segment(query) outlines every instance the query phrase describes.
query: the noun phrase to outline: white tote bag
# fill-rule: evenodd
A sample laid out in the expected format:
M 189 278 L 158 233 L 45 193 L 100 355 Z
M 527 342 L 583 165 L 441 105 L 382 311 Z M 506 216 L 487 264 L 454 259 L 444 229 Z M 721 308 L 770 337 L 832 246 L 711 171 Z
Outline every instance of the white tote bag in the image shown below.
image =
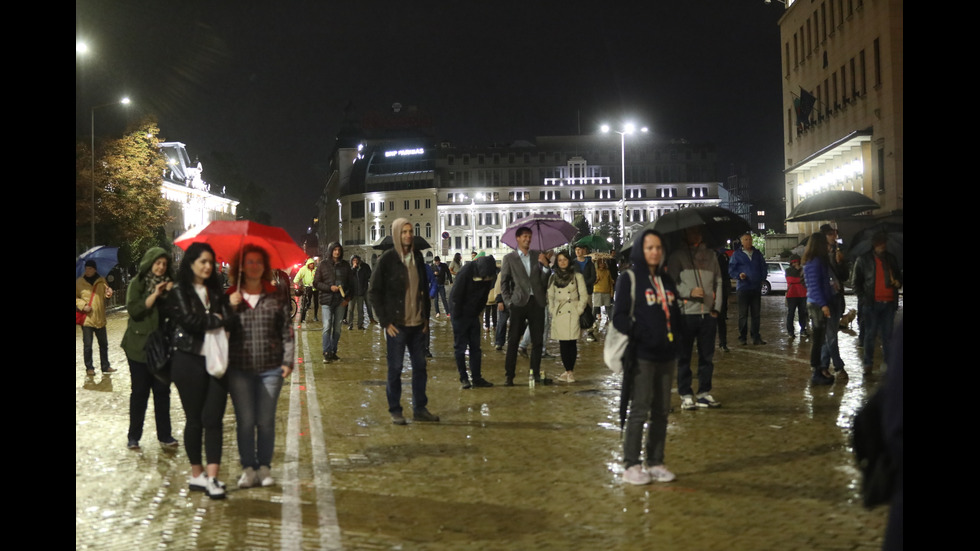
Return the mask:
M 604 362 L 611 371 L 618 374 L 623 373 L 623 360 L 629 341 L 629 337 L 618 330 L 610 323 L 608 326 L 603 350 Z M 630 320 L 633 322 L 635 297 L 635 275 L 631 269 L 625 272 L 630 279 Z
M 228 338 L 225 329 L 220 327 L 206 331 L 204 341 L 202 348 L 202 353 L 206 359 L 206 368 L 208 373 L 216 378 L 220 378 L 225 374 L 228 364 Z

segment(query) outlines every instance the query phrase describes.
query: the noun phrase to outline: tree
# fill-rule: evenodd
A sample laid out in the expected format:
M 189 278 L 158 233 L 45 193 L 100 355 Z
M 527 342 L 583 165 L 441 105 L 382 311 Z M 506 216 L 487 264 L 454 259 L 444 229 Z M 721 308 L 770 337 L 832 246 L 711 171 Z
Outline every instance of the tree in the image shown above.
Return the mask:
M 99 243 L 120 247 L 120 263 L 139 258 L 150 246 L 160 244 L 161 229 L 170 219 L 169 206 L 161 191 L 166 162 L 158 146 L 159 130 L 153 118 L 146 118 L 133 125 L 123 137 L 105 142 L 95 164 L 96 233 Z M 85 145 L 77 144 L 76 149 L 76 237 L 82 227 L 87 227 L 91 219 L 91 166 L 83 168 L 82 158 L 92 159 Z M 82 230 L 83 235 L 89 232 Z
M 573 224 L 578 230 L 578 232 L 572 240 L 573 243 L 587 236 L 591 235 L 592 231 L 587 219 L 583 215 L 579 215 L 574 218 Z

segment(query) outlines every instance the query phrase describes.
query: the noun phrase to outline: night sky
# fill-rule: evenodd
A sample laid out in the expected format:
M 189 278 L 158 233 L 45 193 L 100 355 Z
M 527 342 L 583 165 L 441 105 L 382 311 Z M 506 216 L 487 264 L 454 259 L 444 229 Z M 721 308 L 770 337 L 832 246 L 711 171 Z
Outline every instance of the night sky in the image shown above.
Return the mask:
M 223 185 L 208 175 L 208 159 L 217 156 L 236 159 L 247 176 L 267 189 L 272 220 L 298 238 L 316 211 L 314 205 L 326 180 L 330 153 L 347 104 L 351 101 L 360 113 L 386 111 L 394 102 L 417 107 L 433 119 L 437 138 L 461 145 L 485 145 L 535 137 L 597 132 L 600 122 L 631 119 L 649 126 L 656 137 L 714 143 L 718 152 L 720 181 L 732 163 L 750 176 L 755 200 L 782 199 L 782 150 L 779 21 L 783 5 L 759 0 L 688 0 L 632 2 L 373 2 L 77 0 L 76 39 L 88 42 L 92 52 L 76 58 L 76 139 L 90 139 L 90 108 L 130 95 L 131 107 L 104 107 L 96 112 L 96 136 L 119 134 L 128 120 L 147 113 L 157 116 L 163 139 L 184 142 L 192 159 L 201 158 L 208 183 Z

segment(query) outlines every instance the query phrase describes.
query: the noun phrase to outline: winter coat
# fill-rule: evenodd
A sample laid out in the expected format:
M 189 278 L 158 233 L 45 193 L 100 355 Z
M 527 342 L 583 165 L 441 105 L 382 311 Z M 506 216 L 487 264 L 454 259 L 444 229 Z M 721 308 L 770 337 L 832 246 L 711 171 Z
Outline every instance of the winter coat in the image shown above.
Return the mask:
M 171 291 L 166 306 L 173 328 L 173 344 L 176 349 L 200 356 L 206 331 L 226 326 L 233 321 L 234 315 L 226 296 L 219 291 L 208 289 L 210 309 L 207 309 L 195 290 L 193 284 L 186 285 L 178 281 Z
M 379 322 L 383 328 L 391 324 L 404 326 L 405 310 L 406 288 L 408 280 L 408 271 L 400 256 L 400 252 L 391 248 L 380 257 L 371 278 L 369 288 L 369 297 Z M 428 272 L 421 253 L 413 250 L 414 267 L 417 271 L 418 287 L 413 292 L 424 325 L 429 318 L 431 303 L 428 291 L 429 287 Z
M 350 298 L 352 289 L 351 282 L 351 267 L 343 258 L 343 247 L 338 243 L 332 243 L 328 246 L 326 257 L 317 268 L 314 276 L 313 285 L 319 292 L 319 298 L 321 306 L 337 307 Z M 340 248 L 341 253 L 339 259 L 335 263 L 332 257 L 334 248 Z M 342 287 L 344 295 L 339 291 L 335 292 L 330 290 L 332 286 Z
M 165 316 L 161 316 L 161 312 L 166 312 L 165 300 L 168 293 L 159 296 L 151 308 L 146 308 L 146 298 L 152 291 L 146 288 L 145 277 L 149 272 L 156 260 L 163 256 L 168 258 L 168 274 L 173 278 L 169 254 L 163 248 L 155 247 L 148 250 L 141 259 L 137 275 L 130 281 L 127 291 L 126 304 L 129 317 L 126 331 L 121 342 L 121 346 L 129 360 L 146 363 L 145 344 L 150 334 L 160 326 Z
M 89 327 L 100 329 L 106 326 L 106 301 L 105 294 L 107 286 L 106 280 L 102 277 L 98 277 L 94 284 L 90 284 L 83 276 L 76 279 L 76 309 L 81 310 L 88 305 L 91 297 L 91 311 L 88 313 L 83 325 Z
M 719 265 L 714 252 L 708 249 L 703 244 L 693 248 L 686 246 L 670 255 L 668 263 L 668 273 L 676 284 L 681 300 L 681 310 L 683 314 L 696 315 L 708 314 L 713 311 L 720 311 L 723 305 L 722 288 L 722 280 Z M 691 291 L 700 286 L 704 291 L 704 297 L 691 297 Z
M 831 276 L 829 266 L 819 257 L 815 257 L 806 262 L 803 268 L 807 290 L 807 302 L 815 304 L 821 307 L 829 306 L 832 299 L 835 293 L 831 284 Z
M 548 287 L 548 307 L 552 317 L 551 326 L 551 338 L 560 341 L 577 340 L 581 332 L 579 321 L 580 316 L 590 304 L 584 276 L 576 271 L 573 280 L 564 287 L 559 287 L 555 284 L 556 276 L 552 274 Z
M 731 277 L 737 281 L 736 287 L 737 291 L 761 291 L 762 283 L 767 277 L 768 273 L 767 265 L 761 252 L 758 249 L 752 248 L 751 259 L 743 248 L 734 252 L 730 259 L 729 268 L 729 273 Z M 745 273 L 747 278 L 743 280 L 739 277 L 740 273 Z
M 485 256 L 467 264 L 457 273 L 455 282 L 450 293 L 449 301 L 453 319 L 460 319 L 479 316 L 483 311 L 488 302 L 488 296 L 493 294 L 492 290 L 496 281 L 496 268 L 493 256 Z
M 784 271 L 784 273 L 787 284 L 786 298 L 805 298 L 807 294 L 806 288 L 803 279 L 803 272 L 802 268 L 795 268 L 791 266 Z

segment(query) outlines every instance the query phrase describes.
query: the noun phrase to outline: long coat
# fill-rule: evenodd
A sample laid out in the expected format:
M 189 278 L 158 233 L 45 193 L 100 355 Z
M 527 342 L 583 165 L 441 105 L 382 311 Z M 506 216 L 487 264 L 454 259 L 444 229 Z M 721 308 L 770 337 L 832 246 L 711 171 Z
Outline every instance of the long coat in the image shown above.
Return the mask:
M 548 307 L 552 316 L 551 327 L 551 338 L 559 341 L 566 340 L 577 340 L 580 334 L 579 317 L 589 305 L 589 296 L 584 278 L 581 273 L 576 272 L 573 282 L 564 287 L 560 288 L 555 285 L 555 275 L 551 277 L 548 287 Z

